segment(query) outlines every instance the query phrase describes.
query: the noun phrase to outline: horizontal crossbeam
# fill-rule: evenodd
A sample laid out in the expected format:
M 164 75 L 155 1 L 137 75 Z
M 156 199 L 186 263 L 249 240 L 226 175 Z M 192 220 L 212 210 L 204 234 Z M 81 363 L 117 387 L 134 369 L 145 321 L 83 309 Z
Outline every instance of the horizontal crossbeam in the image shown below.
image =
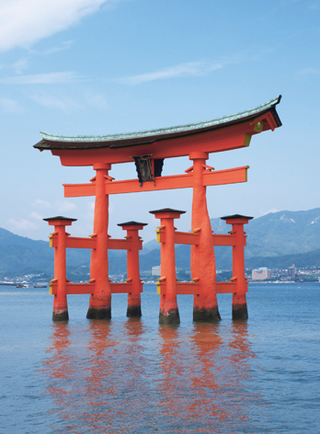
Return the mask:
M 176 282 L 176 295 L 196 295 L 200 293 L 200 286 L 198 282 Z M 216 294 L 229 293 L 236 293 L 236 282 L 216 282 Z M 166 284 L 165 280 L 157 283 L 157 293 L 166 294 Z
M 66 244 L 66 248 L 80 248 L 95 249 L 97 240 L 95 236 L 91 238 L 77 237 L 73 237 L 67 236 L 65 240 Z M 108 250 L 131 250 L 131 239 L 117 239 L 110 238 L 108 241 Z M 58 247 L 58 236 L 55 234 L 50 237 L 50 247 Z M 142 240 L 139 240 L 139 250 L 142 250 Z
M 194 245 L 198 245 L 199 243 L 199 233 L 179 232 L 175 231 L 174 234 L 174 243 L 177 244 Z M 165 230 L 161 229 L 157 231 L 157 242 L 164 243 L 166 242 L 166 234 Z
M 191 172 L 187 174 L 158 177 L 155 178 L 155 184 L 152 182 L 144 182 L 142 187 L 137 179 L 116 181 L 107 181 L 105 185 L 106 190 L 106 194 L 118 194 L 139 192 L 146 191 L 154 191 L 185 188 L 193 188 L 193 176 Z M 210 186 L 246 182 L 247 180 L 247 170 L 250 166 L 244 166 L 242 167 L 229 169 L 218 171 L 204 171 L 203 178 L 203 182 L 204 186 Z M 64 184 L 64 197 L 72 197 L 95 196 L 95 183 L 94 183 L 80 184 Z
M 235 246 L 236 244 L 236 242 L 235 235 L 233 235 L 227 234 L 229 235 L 223 234 L 212 234 L 213 245 L 216 246 Z
M 93 294 L 95 287 L 95 283 L 66 283 L 66 294 Z M 121 282 L 111 282 L 110 285 L 112 294 L 121 293 L 128 293 L 132 292 L 132 283 L 130 282 L 125 283 Z M 57 294 L 57 282 L 52 282 L 54 283 L 50 283 L 50 289 L 49 293 L 54 295 Z M 143 286 L 141 283 L 141 288 L 140 292 L 143 292 Z
M 199 232 L 195 233 L 183 232 L 179 232 L 175 231 L 174 236 L 174 240 L 175 244 L 195 245 L 199 245 L 200 234 Z M 212 238 L 213 246 L 235 246 L 236 242 L 235 235 L 229 234 L 212 234 Z M 165 243 L 166 237 L 166 233 L 164 229 L 160 229 L 157 233 L 157 242 Z M 244 245 L 246 245 L 246 237 L 244 237 Z

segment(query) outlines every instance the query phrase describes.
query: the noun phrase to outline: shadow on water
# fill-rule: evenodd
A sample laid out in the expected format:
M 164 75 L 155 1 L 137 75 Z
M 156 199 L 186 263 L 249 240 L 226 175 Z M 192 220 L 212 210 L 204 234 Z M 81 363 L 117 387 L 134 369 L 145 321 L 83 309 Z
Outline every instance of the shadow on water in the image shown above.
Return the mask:
M 261 418 L 259 407 L 260 395 L 250 389 L 255 375 L 250 363 L 254 357 L 246 323 L 230 323 L 226 325 L 194 324 L 188 328 L 165 326 L 152 327 L 139 320 L 129 319 L 122 322 L 91 321 L 81 325 L 53 324 L 47 361 L 43 362 L 43 371 L 46 377 L 47 390 L 51 396 L 53 404 L 48 415 L 49 425 L 55 432 L 90 433 L 133 433 L 160 432 L 169 433 L 202 432 L 258 432 L 257 420 Z

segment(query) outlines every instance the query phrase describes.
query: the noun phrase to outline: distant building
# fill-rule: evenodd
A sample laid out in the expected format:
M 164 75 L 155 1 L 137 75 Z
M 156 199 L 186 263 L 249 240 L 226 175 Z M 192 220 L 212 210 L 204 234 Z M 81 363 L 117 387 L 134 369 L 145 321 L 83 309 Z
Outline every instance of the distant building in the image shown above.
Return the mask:
M 270 270 L 265 267 L 259 267 L 261 268 L 252 270 L 252 280 L 263 280 L 270 279 L 271 277 L 271 270 Z
M 161 276 L 161 273 L 160 266 L 161 265 L 152 267 L 152 276 Z
M 294 263 L 292 266 L 288 268 L 288 277 L 292 279 L 295 279 L 295 268 Z

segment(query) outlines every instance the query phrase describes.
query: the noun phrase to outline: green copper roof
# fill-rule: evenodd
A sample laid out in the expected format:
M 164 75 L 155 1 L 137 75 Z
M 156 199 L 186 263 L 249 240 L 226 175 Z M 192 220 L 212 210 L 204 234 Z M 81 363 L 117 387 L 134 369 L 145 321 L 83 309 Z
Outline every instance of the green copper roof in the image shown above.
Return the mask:
M 150 143 L 156 140 L 166 139 L 172 137 L 184 136 L 188 134 L 194 134 L 205 131 L 218 128 L 248 120 L 266 112 L 271 110 L 276 122 L 278 126 L 281 126 L 281 122 L 276 112 L 275 107 L 281 100 L 281 95 L 266 103 L 246 111 L 212 120 L 190 124 L 152 130 L 141 131 L 137 132 L 94 136 L 66 136 L 47 133 L 42 131 L 40 132 L 43 138 L 41 142 L 37 143 L 34 147 L 40 149 L 69 148 L 69 149 L 84 148 L 83 144 L 89 144 L 85 147 L 94 147 L 90 144 L 96 143 L 100 147 L 98 143 L 104 143 L 103 147 L 114 147 L 137 144 L 138 143 Z M 59 146 L 55 146 L 54 142 L 59 143 Z M 70 146 L 64 146 L 64 144 L 68 143 Z

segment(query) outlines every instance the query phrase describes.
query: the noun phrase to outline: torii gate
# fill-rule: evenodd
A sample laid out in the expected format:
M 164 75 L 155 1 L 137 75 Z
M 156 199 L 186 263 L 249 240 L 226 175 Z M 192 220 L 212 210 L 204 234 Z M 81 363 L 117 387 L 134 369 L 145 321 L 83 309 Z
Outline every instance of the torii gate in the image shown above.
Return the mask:
M 33 146 L 41 151 L 50 150 L 52 154 L 60 157 L 63 166 L 92 166 L 97 175 L 85 184 L 64 184 L 64 197 L 95 196 L 94 229 L 94 244 L 86 244 L 86 248 L 92 246 L 91 269 L 91 294 L 87 318 L 102 318 L 109 319 L 111 315 L 111 284 L 108 277 L 108 251 L 110 240 L 108 234 L 108 199 L 110 194 L 114 194 L 184 188 L 193 188 L 191 231 L 197 234 L 197 243 L 191 242 L 191 271 L 192 279 L 197 281 L 197 291 L 194 296 L 193 321 L 218 321 L 220 317 L 218 307 L 215 262 L 210 221 L 207 208 L 206 193 L 207 186 L 246 182 L 248 166 L 216 171 L 205 163 L 210 153 L 242 148 L 248 146 L 253 135 L 282 126 L 275 107 L 280 101 L 280 96 L 264 104 L 247 111 L 214 120 L 164 129 L 122 134 L 101 136 L 60 136 L 41 132 L 43 139 Z M 193 165 L 182 174 L 161 177 L 164 158 L 188 156 Z M 108 175 L 113 164 L 134 162 L 137 170 L 138 179 L 116 181 Z M 242 297 L 233 300 L 234 318 L 247 318 L 245 291 Z M 169 306 L 160 313 L 160 322 L 178 322 L 176 312 L 171 312 Z M 53 319 L 67 319 L 67 308 L 57 302 Z M 65 222 L 57 217 L 52 219 L 50 224 L 57 224 L 56 228 L 73 223 L 71 218 Z M 171 214 L 167 219 L 167 223 L 177 217 Z M 232 217 L 238 219 L 234 216 L 229 216 L 229 222 L 233 225 Z M 65 278 L 63 272 L 60 281 Z

